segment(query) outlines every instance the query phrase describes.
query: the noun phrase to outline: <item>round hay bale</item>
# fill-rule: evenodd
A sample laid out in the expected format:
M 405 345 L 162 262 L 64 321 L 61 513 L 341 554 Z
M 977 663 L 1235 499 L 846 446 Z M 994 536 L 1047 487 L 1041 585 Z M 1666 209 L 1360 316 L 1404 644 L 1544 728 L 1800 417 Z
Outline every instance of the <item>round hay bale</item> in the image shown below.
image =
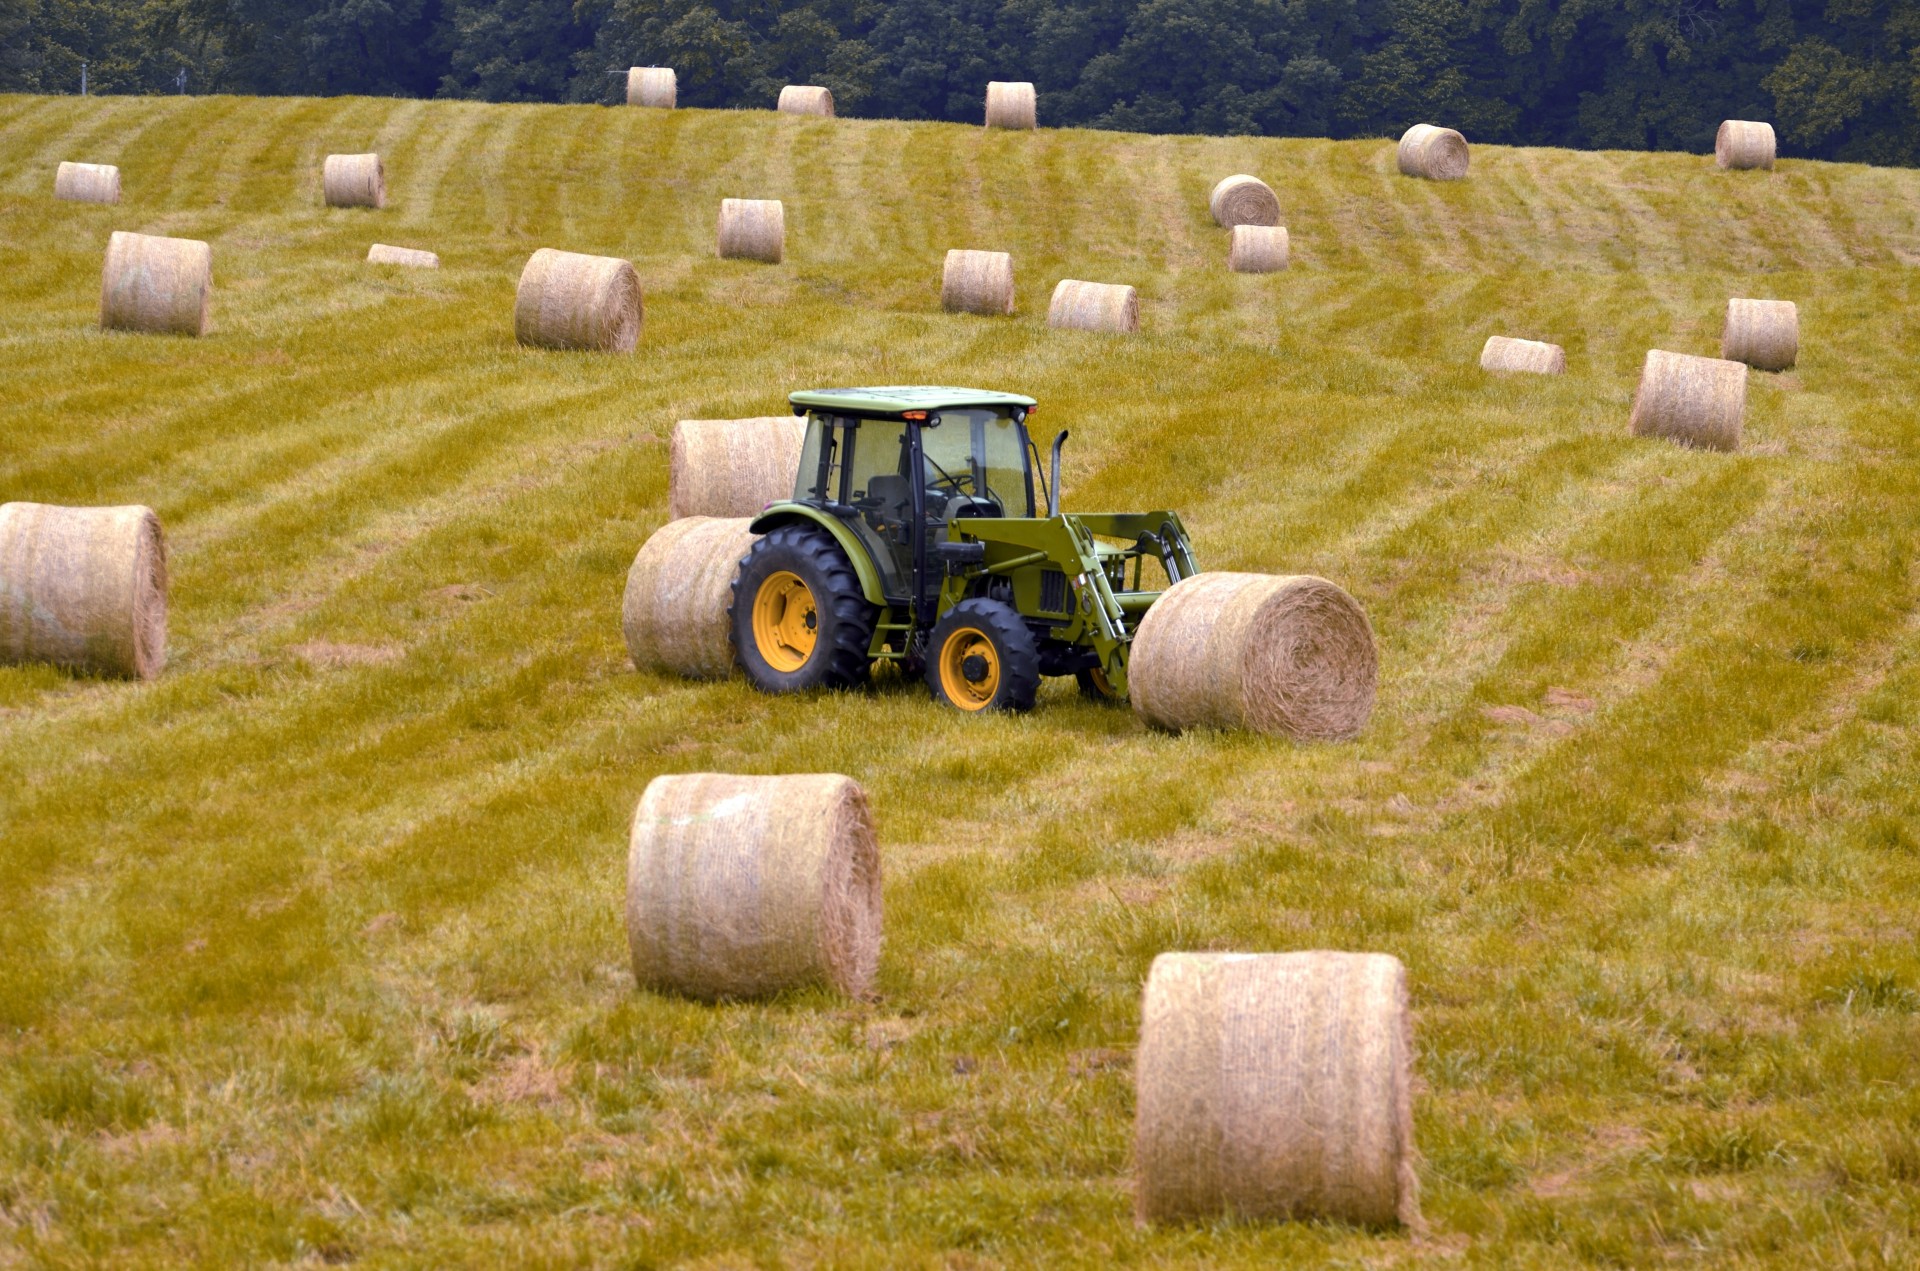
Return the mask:
M 833 117 L 835 113 L 832 92 L 825 87 L 802 85 L 786 85 L 780 92 L 777 105 L 777 112 L 785 114 L 824 117 Z
M 1231 229 L 1239 225 L 1278 226 L 1280 222 L 1280 206 L 1276 195 L 1263 181 L 1251 175 L 1238 174 L 1228 176 L 1216 184 L 1209 198 L 1211 216 L 1220 227 Z
M 143 506 L 78 508 L 16 502 L 0 505 L 0 662 L 43 662 L 127 678 L 154 679 L 165 667 L 167 632 L 167 554 L 161 526 L 153 510 Z
M 1265 273 L 1285 270 L 1289 267 L 1290 245 L 1287 228 L 1279 226 L 1242 224 L 1232 228 L 1228 263 L 1230 271 L 1238 273 Z
M 1487 339 L 1480 357 L 1480 365 L 1484 370 L 1500 372 L 1520 372 L 1546 374 L 1563 374 L 1566 368 L 1565 350 L 1557 344 L 1500 336 L 1492 336 Z
M 1797 360 L 1798 338 L 1797 306 L 1793 302 L 1736 298 L 1729 300 L 1722 342 L 1722 359 L 1745 363 L 1762 371 L 1783 371 L 1794 366 Z
M 1397 155 L 1399 171 L 1404 175 L 1439 180 L 1463 179 L 1467 174 L 1469 165 L 1469 147 L 1463 135 L 1457 131 L 1426 124 L 1416 124 L 1408 130 L 1399 141 Z
M 371 245 L 366 259 L 368 263 L 418 268 L 439 268 L 440 260 L 435 252 L 406 248 L 376 243 Z
M 656 777 L 637 805 L 631 829 L 625 916 L 634 974 L 640 986 L 706 1000 L 761 997 L 798 987 L 822 984 L 854 997 L 869 993 L 877 969 L 882 923 L 881 866 L 868 799 L 857 782 L 836 774 L 768 776 L 693 774 Z
M 1203 726 L 1237 728 L 1307 740 L 1344 739 L 1357 735 L 1367 722 L 1375 697 L 1378 667 L 1374 636 L 1365 613 L 1351 596 L 1335 584 L 1314 576 L 1275 576 L 1228 572 L 1201 572 L 1175 583 L 1147 612 L 1134 638 L 1128 674 L 1132 704 L 1145 723 L 1172 730 Z
M 1631 408 L 1630 429 L 1633 435 L 1663 437 L 1692 447 L 1731 451 L 1739 447 L 1749 367 L 1740 362 L 1652 350 L 1647 355 Z
M 537 347 L 629 353 L 635 347 L 643 322 L 643 296 L 634 267 L 624 259 L 595 256 L 544 248 L 532 253 L 516 288 L 515 335 L 521 344 Z
M 1048 319 L 1049 328 L 1124 333 L 1137 332 L 1139 325 L 1139 306 L 1136 290 L 1132 286 L 1095 283 L 1068 279 L 1058 283 L 1050 301 Z
M 621 626 L 635 668 L 664 670 L 692 678 L 726 678 L 736 666 L 728 611 L 739 566 L 754 542 L 749 518 L 717 518 L 692 516 L 668 522 L 645 541 L 631 566 L 623 598 Z
M 103 266 L 100 323 L 102 329 L 201 336 L 207 329 L 212 283 L 210 245 L 200 241 L 116 231 L 111 234 Z
M 994 316 L 1012 315 L 1015 305 L 1015 291 L 1012 257 L 1004 252 L 956 249 L 946 252 L 943 270 L 941 301 L 944 310 Z
M 769 503 L 793 498 L 807 421 L 789 415 L 731 420 L 681 420 L 676 423 L 670 437 L 668 516 L 675 520 L 688 517 L 740 518 L 757 516 Z
M 384 207 L 386 198 L 383 163 L 377 154 L 334 155 L 326 156 L 323 169 L 323 186 L 326 206 L 340 208 L 360 207 L 378 209 Z
M 1411 1028 L 1404 966 L 1389 955 L 1316 951 L 1272 954 L 1164 953 L 1154 958 L 1145 987 L 1136 1064 L 1136 1216 L 1143 1223 L 1216 1219 L 1327 1219 L 1371 1226 L 1420 1225 L 1411 1114 Z
M 86 163 L 62 162 L 58 166 L 54 187 L 54 195 L 57 200 L 104 204 L 118 204 L 121 199 L 121 184 L 118 166 Z
M 992 128 L 1030 130 L 1037 128 L 1037 97 L 1034 85 L 1030 82 L 995 82 L 988 83 L 986 92 L 985 115 L 985 127 Z
M 722 200 L 717 227 L 718 255 L 723 258 L 752 260 L 778 265 L 784 259 L 784 206 L 780 200 L 753 200 L 728 198 Z
M 634 67 L 629 69 L 627 83 L 627 104 L 662 109 L 675 109 L 677 101 L 677 76 L 674 68 Z
M 1770 123 L 1753 121 L 1726 120 L 1718 127 L 1715 143 L 1715 163 L 1720 169 L 1748 170 L 1753 169 L 1772 170 L 1776 155 L 1776 141 L 1774 129 Z

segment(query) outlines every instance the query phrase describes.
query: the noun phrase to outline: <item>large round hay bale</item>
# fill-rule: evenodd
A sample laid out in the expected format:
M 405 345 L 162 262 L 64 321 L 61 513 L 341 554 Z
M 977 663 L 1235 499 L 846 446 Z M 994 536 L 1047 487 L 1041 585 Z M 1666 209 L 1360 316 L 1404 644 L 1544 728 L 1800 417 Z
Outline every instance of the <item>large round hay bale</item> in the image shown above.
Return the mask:
M 996 82 L 988 83 L 985 104 L 985 127 L 992 128 L 1030 130 L 1037 128 L 1037 97 L 1034 85 L 1030 82 Z
M 1793 302 L 1736 298 L 1729 300 L 1723 333 L 1722 358 L 1743 363 L 1762 371 L 1782 371 L 1793 367 L 1797 361 L 1798 338 L 1797 306 Z
M 623 598 L 622 617 L 623 635 L 636 668 L 662 670 L 694 678 L 726 678 L 736 666 L 728 612 L 739 564 L 748 553 L 756 536 L 749 530 L 750 518 L 691 517 L 669 521 L 646 540 L 631 566 Z
M 1230 271 L 1238 273 L 1265 273 L 1288 269 L 1290 254 L 1289 236 L 1286 227 L 1263 225 L 1241 224 L 1232 228 L 1228 263 Z
M 635 979 L 641 986 L 705 1000 L 760 997 L 794 988 L 823 984 L 855 997 L 869 992 L 877 969 L 882 924 L 881 865 L 867 796 L 855 781 L 835 774 L 767 776 L 692 774 L 655 777 L 638 803 L 631 830 L 626 899 L 626 926 Z
M 1389 955 L 1315 951 L 1271 954 L 1164 953 L 1154 958 L 1145 987 L 1136 1063 L 1136 1215 L 1141 1222 L 1234 1219 L 1323 1219 L 1374 1226 L 1419 1225 L 1418 1192 L 1411 1114 L 1411 1031 L 1404 966 Z
M 1137 332 L 1139 325 L 1139 307 L 1136 289 L 1128 285 L 1103 284 L 1067 279 L 1058 283 L 1050 301 L 1048 319 L 1049 328 L 1124 333 Z
M 1378 667 L 1374 634 L 1364 611 L 1346 591 L 1324 579 L 1308 575 L 1281 576 L 1204 571 L 1174 583 L 1146 613 L 1133 642 L 1128 672 L 1131 699 L 1137 713 L 1150 725 L 1176 730 L 1200 726 L 1238 728 L 1306 740 L 1352 738 L 1366 725 L 1375 697 Z
M 954 249 L 946 253 L 942 277 L 941 304 L 946 311 L 998 316 L 1010 315 L 1014 312 L 1015 294 L 1012 256 L 1006 252 Z
M 786 85 L 780 92 L 777 104 L 777 112 L 785 114 L 824 117 L 833 117 L 835 113 L 832 92 L 825 87 L 806 85 Z
M 1738 449 L 1741 436 L 1748 371 L 1746 363 L 1653 350 L 1648 352 L 1631 408 L 1630 429 L 1633 435 L 1663 437 L 1693 447 L 1729 451 Z
M 789 415 L 728 420 L 681 420 L 676 423 L 670 437 L 668 516 L 675 520 L 688 517 L 740 518 L 757 516 L 769 503 L 793 498 L 807 421 Z
M 634 67 L 629 69 L 627 83 L 627 104 L 654 108 L 675 109 L 677 101 L 677 77 L 674 68 Z
M 518 283 L 515 310 L 515 334 L 521 344 L 538 347 L 628 353 L 635 347 L 643 322 L 643 294 L 634 268 L 627 260 L 541 248 L 531 255 Z
M 780 264 L 784 257 L 784 206 L 780 200 L 752 200 L 727 198 L 722 200 L 717 227 L 718 256 L 724 258 L 753 260 L 771 264 Z
M 212 285 L 210 245 L 200 241 L 116 231 L 111 234 L 103 266 L 100 323 L 102 329 L 201 336 L 206 332 Z
M 119 169 L 114 165 L 68 162 L 63 161 L 58 166 L 54 188 L 55 198 L 59 200 L 105 204 L 118 204 L 121 199 L 121 185 Z
M 1404 175 L 1439 180 L 1462 179 L 1467 175 L 1470 157 L 1468 143 L 1459 131 L 1426 124 L 1416 124 L 1405 133 L 1398 143 L 1397 159 L 1399 171 Z
M 371 245 L 366 259 L 368 263 L 400 266 L 414 268 L 439 268 L 440 260 L 435 252 L 399 247 L 376 243 Z
M 1772 170 L 1776 155 L 1776 141 L 1774 129 L 1770 123 L 1753 121 L 1726 120 L 1718 128 L 1715 143 L 1716 165 L 1722 169 L 1755 169 Z
M 1545 342 L 1491 335 L 1485 343 L 1480 359 L 1480 366 L 1487 371 L 1562 374 L 1566 368 L 1566 357 L 1562 346 Z
M 384 207 L 386 198 L 383 164 L 378 154 L 332 154 L 325 158 L 323 170 L 323 185 L 325 202 L 329 207 L 344 208 L 360 207 L 378 209 Z
M 1252 175 L 1236 174 L 1224 178 L 1213 188 L 1209 200 L 1209 208 L 1215 223 L 1229 230 L 1239 225 L 1276 226 L 1280 224 L 1280 206 L 1276 195 L 1267 184 Z
M 77 508 L 15 502 L 0 505 L 0 663 L 44 662 L 111 675 L 151 680 L 165 667 L 167 632 L 167 556 L 162 528 L 153 510 L 143 506 Z

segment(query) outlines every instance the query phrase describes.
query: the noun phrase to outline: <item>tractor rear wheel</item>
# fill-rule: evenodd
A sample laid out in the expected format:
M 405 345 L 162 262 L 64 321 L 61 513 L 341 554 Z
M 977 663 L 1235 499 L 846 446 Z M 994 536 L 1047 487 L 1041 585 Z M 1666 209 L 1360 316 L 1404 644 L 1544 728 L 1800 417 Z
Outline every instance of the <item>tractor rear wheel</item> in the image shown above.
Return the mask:
M 753 686 L 770 693 L 856 686 L 868 680 L 871 664 L 868 656 L 878 611 L 866 600 L 851 565 L 838 543 L 825 531 L 805 525 L 779 526 L 756 541 L 737 573 L 730 610 L 731 636 L 739 663 Z
M 928 643 L 926 678 L 935 696 L 964 711 L 1025 710 L 1033 706 L 1040 678 L 1038 656 L 1033 635 L 1016 611 L 1002 602 L 977 598 L 960 601 L 937 622 Z

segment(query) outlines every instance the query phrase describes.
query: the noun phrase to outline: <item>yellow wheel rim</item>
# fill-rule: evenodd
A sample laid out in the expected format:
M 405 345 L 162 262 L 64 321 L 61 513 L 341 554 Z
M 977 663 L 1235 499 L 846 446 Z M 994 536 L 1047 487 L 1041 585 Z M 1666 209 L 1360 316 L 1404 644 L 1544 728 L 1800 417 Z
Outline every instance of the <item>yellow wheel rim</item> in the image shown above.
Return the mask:
M 961 629 L 950 634 L 940 650 L 939 671 L 943 692 L 950 702 L 964 710 L 976 711 L 986 708 L 996 697 L 1001 679 L 1001 666 L 995 646 L 985 634 L 975 629 Z M 970 671 L 979 678 L 970 678 Z
M 1116 695 L 1104 668 L 1097 667 L 1090 670 L 1090 680 L 1101 697 L 1111 699 Z
M 789 673 L 799 670 L 810 659 L 818 640 L 818 618 L 816 602 L 810 588 L 798 575 L 788 571 L 777 571 L 763 580 L 754 598 L 752 613 L 752 626 L 757 652 L 774 671 Z

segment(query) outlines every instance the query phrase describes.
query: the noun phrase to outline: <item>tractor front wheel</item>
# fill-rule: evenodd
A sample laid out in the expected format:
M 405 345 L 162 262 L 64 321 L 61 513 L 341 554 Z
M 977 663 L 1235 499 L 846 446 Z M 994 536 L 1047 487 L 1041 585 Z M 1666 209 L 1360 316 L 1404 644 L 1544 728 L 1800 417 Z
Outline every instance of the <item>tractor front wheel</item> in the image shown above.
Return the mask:
M 1040 680 L 1038 655 L 1032 633 L 1014 609 L 998 601 L 976 598 L 959 602 L 936 623 L 928 644 L 926 678 L 935 696 L 964 711 L 1025 710 L 1032 707 Z
M 786 524 L 758 539 L 738 570 L 730 612 L 731 634 L 739 664 L 754 687 L 772 693 L 857 686 L 868 679 L 876 610 L 863 596 L 857 576 L 837 542 L 822 529 Z

